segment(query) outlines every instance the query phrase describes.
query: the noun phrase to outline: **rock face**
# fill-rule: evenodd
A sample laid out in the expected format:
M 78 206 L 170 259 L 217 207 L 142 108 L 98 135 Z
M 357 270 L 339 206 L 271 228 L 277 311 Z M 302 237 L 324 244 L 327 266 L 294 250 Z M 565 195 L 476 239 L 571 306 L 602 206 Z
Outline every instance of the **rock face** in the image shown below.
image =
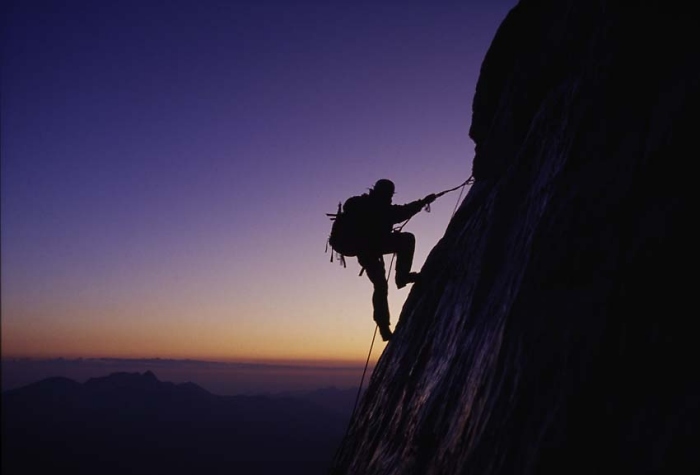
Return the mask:
M 394 337 L 382 354 L 335 460 L 334 474 L 447 475 L 700 473 L 700 381 L 695 284 L 699 236 L 691 209 L 700 105 L 700 35 L 689 5 L 671 2 L 618 2 L 610 0 L 521 0 L 503 21 L 484 61 L 474 100 L 471 136 L 476 144 L 473 186 L 422 269 L 424 278 L 413 287 L 400 316 Z

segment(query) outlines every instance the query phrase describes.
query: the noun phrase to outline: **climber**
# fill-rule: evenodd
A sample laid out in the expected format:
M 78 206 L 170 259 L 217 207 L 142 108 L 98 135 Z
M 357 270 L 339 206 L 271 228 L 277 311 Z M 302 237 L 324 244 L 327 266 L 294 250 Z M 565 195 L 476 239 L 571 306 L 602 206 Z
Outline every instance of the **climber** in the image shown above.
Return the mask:
M 413 234 L 392 229 L 394 225 L 407 220 L 436 199 L 436 194 L 431 194 L 422 199 L 402 205 L 392 204 L 395 187 L 393 182 L 387 179 L 379 179 L 369 193 L 349 198 L 343 206 L 343 213 L 358 216 L 362 244 L 358 248 L 356 255 L 359 263 L 373 285 L 373 317 L 379 329 L 383 340 L 388 341 L 392 336 L 388 303 L 388 278 L 385 274 L 384 254 L 396 254 L 395 285 L 400 289 L 417 280 L 419 274 L 411 271 L 412 262 L 415 248 L 415 238 Z

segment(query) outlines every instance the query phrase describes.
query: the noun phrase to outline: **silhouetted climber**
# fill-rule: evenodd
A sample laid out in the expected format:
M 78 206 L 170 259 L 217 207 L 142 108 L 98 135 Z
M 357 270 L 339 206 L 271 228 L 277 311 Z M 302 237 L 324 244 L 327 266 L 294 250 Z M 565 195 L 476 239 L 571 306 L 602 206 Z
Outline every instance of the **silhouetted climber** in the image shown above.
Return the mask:
M 392 336 L 388 303 L 388 278 L 385 274 L 384 254 L 396 254 L 395 284 L 399 289 L 417 280 L 418 273 L 411 271 L 415 245 L 415 236 L 411 233 L 394 230 L 393 226 L 409 219 L 435 200 L 437 195 L 431 194 L 422 199 L 402 205 L 392 204 L 395 187 L 393 182 L 387 179 L 379 179 L 369 192 L 346 200 L 341 210 L 340 206 L 337 214 L 330 215 L 335 221 L 329 241 L 332 248 L 342 256 L 355 256 L 374 287 L 372 299 L 373 307 L 373 317 L 378 326 L 383 340 L 388 341 Z

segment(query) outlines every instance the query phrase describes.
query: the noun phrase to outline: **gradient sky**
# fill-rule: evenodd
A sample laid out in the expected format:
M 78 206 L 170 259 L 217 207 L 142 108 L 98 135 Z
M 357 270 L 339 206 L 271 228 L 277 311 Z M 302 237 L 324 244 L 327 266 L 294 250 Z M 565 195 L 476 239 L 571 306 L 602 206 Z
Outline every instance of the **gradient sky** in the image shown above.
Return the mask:
M 474 145 L 468 136 L 472 100 L 481 62 L 500 23 L 517 1 L 398 2 L 147 0 L 4 1 L 3 13 L 1 134 L 2 356 L 192 358 L 217 360 L 288 359 L 365 361 L 374 330 L 370 284 L 353 257 L 343 269 L 324 251 L 331 224 L 326 215 L 348 196 L 364 192 L 380 177 L 396 182 L 395 202 L 404 203 L 460 184 L 470 176 Z M 416 271 L 444 233 L 460 193 L 447 194 L 403 228 L 417 234 Z M 398 290 L 392 285 L 389 290 L 393 329 L 410 287 Z M 375 361 L 385 346 L 377 336 L 373 353 Z

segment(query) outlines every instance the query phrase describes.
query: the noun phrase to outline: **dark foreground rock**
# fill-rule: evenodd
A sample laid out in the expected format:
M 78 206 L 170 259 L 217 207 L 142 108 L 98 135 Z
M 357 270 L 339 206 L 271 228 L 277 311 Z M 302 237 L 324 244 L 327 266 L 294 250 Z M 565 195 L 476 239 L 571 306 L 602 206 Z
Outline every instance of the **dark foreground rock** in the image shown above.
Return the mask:
M 700 359 L 700 345 L 694 328 L 698 231 L 694 212 L 700 82 L 700 35 L 690 5 L 656 1 L 630 3 L 607 0 L 522 0 L 504 20 L 484 61 L 474 101 L 471 135 L 477 147 L 473 168 L 475 182 L 442 239 L 425 262 L 422 281 L 415 284 L 404 307 L 393 338 L 380 359 L 335 464 L 335 474 L 457 475 L 700 473 L 700 374 L 694 363 Z

